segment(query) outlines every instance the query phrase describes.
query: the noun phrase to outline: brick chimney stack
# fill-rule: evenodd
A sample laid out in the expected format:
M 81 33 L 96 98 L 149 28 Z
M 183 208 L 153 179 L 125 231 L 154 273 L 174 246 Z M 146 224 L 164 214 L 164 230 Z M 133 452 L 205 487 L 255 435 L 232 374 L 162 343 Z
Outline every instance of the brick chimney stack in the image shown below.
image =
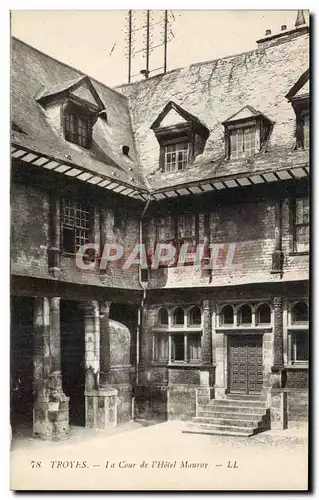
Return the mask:
M 257 41 L 258 48 L 264 48 L 291 40 L 301 35 L 303 35 L 309 32 L 309 27 L 306 23 L 304 12 L 303 10 L 298 10 L 294 28 L 288 29 L 286 25 L 282 25 L 281 29 L 278 33 L 272 34 L 272 31 L 269 29 L 266 30 L 265 36 Z

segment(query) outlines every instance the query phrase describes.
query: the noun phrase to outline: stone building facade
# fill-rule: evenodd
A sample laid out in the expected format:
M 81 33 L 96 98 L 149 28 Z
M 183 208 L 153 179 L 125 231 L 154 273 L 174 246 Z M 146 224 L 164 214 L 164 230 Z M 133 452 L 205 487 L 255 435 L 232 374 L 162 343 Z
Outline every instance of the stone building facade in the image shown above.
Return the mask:
M 269 409 L 271 425 L 283 428 L 292 420 L 307 418 L 309 358 L 308 310 L 309 236 L 309 28 L 299 14 L 294 28 L 259 39 L 254 51 L 194 65 L 113 89 L 17 40 L 12 40 L 11 296 L 11 409 L 13 426 L 21 426 L 21 418 L 33 427 L 33 434 L 43 439 L 62 439 L 68 435 L 70 424 L 104 428 L 133 418 L 190 420 L 197 415 L 200 404 L 209 405 L 211 400 L 258 399 Z M 148 265 L 122 267 L 135 247 L 145 244 Z M 109 259 L 106 266 L 100 266 L 104 245 L 116 243 L 124 249 L 120 260 Z M 97 247 L 85 255 L 86 269 L 80 269 L 74 256 L 83 243 Z M 168 260 L 160 253 L 160 266 L 155 265 L 159 243 L 175 250 Z

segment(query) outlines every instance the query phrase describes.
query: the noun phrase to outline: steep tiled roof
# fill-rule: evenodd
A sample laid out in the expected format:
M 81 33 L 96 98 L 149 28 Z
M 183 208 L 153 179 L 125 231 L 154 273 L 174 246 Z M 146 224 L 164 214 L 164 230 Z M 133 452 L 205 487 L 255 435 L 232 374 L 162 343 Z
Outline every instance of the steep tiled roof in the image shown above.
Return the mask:
M 73 164 L 87 169 L 91 172 L 112 177 L 138 188 L 144 186 L 143 176 L 139 164 L 134 142 L 129 109 L 127 99 L 121 94 L 94 79 L 90 79 L 107 112 L 107 123 L 102 123 L 98 120 L 93 129 L 93 148 L 89 150 L 68 142 L 52 128 L 45 111 L 37 101 L 40 96 L 48 95 L 65 90 L 79 81 L 84 77 L 83 73 L 44 54 L 17 39 L 12 38 L 12 63 L 11 67 L 12 83 L 12 121 L 16 124 L 15 143 L 34 151 L 48 155 L 57 160 L 65 161 L 66 157 L 70 156 Z M 129 157 L 122 154 L 122 145 L 128 145 L 130 149 Z M 17 128 L 24 130 L 24 134 L 17 132 Z
M 185 184 L 205 178 L 212 179 L 246 173 L 275 171 L 286 164 L 307 164 L 307 153 L 295 151 L 295 112 L 285 96 L 309 66 L 309 35 L 306 33 L 267 47 L 261 47 L 252 51 L 203 63 L 197 63 L 185 68 L 174 70 L 169 73 L 116 88 L 128 97 L 137 147 L 146 182 L 154 190 Z M 159 166 L 159 145 L 151 125 L 165 107 L 169 101 L 173 101 L 204 124 L 210 132 L 203 154 L 197 157 L 191 166 L 184 171 L 168 173 L 161 172 Z M 265 115 L 274 124 L 265 154 L 258 154 L 251 158 L 233 161 L 225 159 L 223 122 L 246 106 L 250 107 Z

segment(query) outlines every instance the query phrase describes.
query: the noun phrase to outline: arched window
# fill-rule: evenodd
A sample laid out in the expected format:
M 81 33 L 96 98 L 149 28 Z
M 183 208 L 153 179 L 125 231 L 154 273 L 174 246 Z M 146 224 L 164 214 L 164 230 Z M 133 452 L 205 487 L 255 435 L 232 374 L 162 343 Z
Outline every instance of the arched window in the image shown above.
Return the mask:
M 159 311 L 158 316 L 158 321 L 159 325 L 167 326 L 168 324 L 168 313 L 167 309 L 163 308 L 162 307 Z
M 294 306 L 292 312 L 292 322 L 294 323 L 303 322 L 307 322 L 309 314 L 308 309 L 308 305 L 304 302 L 297 302 Z
M 222 313 L 221 317 L 222 321 L 222 324 L 233 324 L 234 320 L 234 311 L 232 306 L 231 305 L 227 305 L 222 308 Z
M 201 311 L 199 307 L 197 306 L 195 306 L 191 308 L 189 312 L 189 324 L 192 325 L 201 325 Z
M 262 304 L 258 307 L 257 316 L 257 320 L 258 324 L 269 323 L 271 322 L 271 313 L 270 306 L 267 304 Z
M 251 324 L 252 320 L 252 311 L 250 306 L 246 304 L 242 306 L 241 307 L 239 311 L 239 320 L 240 324 Z
M 174 325 L 184 325 L 184 311 L 181 307 L 177 307 L 174 312 Z

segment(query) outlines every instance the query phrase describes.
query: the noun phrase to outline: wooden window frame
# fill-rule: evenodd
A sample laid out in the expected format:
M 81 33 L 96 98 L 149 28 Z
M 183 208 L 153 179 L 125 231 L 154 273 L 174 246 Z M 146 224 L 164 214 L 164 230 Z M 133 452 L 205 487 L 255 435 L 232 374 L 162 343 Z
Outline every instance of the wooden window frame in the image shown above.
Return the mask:
M 92 148 L 93 132 L 93 128 L 94 120 L 92 115 L 80 106 L 73 103 L 70 103 L 64 107 L 63 114 L 63 127 L 64 137 L 66 141 L 76 144 L 81 147 L 88 149 Z M 71 126 L 70 124 L 71 118 L 74 122 L 74 130 L 71 130 Z
M 301 326 L 300 328 L 291 330 L 288 331 L 288 365 L 294 366 L 299 367 L 297 366 L 304 367 L 308 367 L 309 363 L 309 331 L 307 327 L 303 328 Z M 297 335 L 307 335 L 308 339 L 308 360 L 303 360 L 297 359 Z
M 69 197 L 63 197 L 60 202 L 60 216 L 61 238 L 61 248 L 63 254 L 74 256 L 82 244 L 83 245 L 94 241 L 94 208 L 89 204 L 84 204 L 79 200 Z M 65 248 L 65 244 L 64 231 L 68 230 L 73 233 L 73 252 Z M 80 216 L 87 213 L 88 224 L 85 225 L 77 224 L 77 212 L 80 212 Z M 69 216 L 70 220 L 68 224 L 66 221 L 65 206 L 66 201 L 70 204 L 70 208 L 73 212 L 73 216 L 74 217 Z M 77 245 L 77 239 L 83 238 L 83 242 L 81 245 Z M 81 206 L 86 208 L 86 210 L 82 210 Z M 74 222 L 72 224 L 72 217 Z M 86 235 L 82 236 L 84 232 Z
M 192 364 L 197 365 L 201 363 L 202 336 L 202 332 L 183 332 L 177 331 L 169 333 L 169 363 L 174 364 Z M 173 346 L 173 339 L 177 336 L 183 337 L 183 359 L 175 359 L 173 356 L 174 347 Z M 191 358 L 189 354 L 189 341 L 188 343 L 189 338 L 194 338 L 196 337 L 199 341 L 197 348 L 199 351 L 199 358 Z
M 310 201 L 308 196 L 300 196 L 290 200 L 290 224 L 291 228 L 290 232 L 291 234 L 291 238 L 290 253 L 295 254 L 309 254 L 310 244 L 310 223 L 309 219 L 310 211 Z M 302 200 L 300 199 L 308 200 L 308 222 L 302 222 L 304 223 L 297 222 L 297 200 Z M 297 227 L 308 227 L 309 234 L 308 237 L 309 242 L 308 243 L 308 248 L 302 250 L 298 249 L 297 234 Z

